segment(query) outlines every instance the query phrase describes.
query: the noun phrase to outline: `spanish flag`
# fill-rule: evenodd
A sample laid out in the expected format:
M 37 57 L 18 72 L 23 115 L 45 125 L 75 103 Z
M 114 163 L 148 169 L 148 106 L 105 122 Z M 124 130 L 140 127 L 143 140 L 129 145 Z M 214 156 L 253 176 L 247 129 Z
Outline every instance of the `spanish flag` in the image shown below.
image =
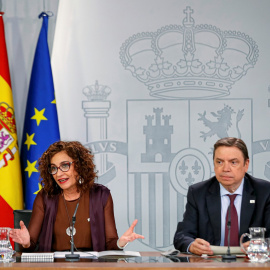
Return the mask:
M 13 210 L 18 209 L 23 209 L 23 205 L 22 178 L 20 164 L 20 159 L 17 136 L 13 100 L 7 53 L 5 38 L 3 16 L 4 12 L 0 12 L 0 227 L 14 227 Z

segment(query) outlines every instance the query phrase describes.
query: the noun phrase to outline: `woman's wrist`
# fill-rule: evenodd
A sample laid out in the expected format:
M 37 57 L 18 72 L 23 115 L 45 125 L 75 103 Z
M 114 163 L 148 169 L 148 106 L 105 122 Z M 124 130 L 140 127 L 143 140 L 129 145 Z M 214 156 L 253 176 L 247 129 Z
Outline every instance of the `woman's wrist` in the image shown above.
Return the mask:
M 23 248 L 29 248 L 31 244 L 30 245 L 30 241 L 27 245 L 22 245 Z
M 119 242 L 119 238 L 117 241 L 117 245 L 119 249 L 123 249 L 127 246 L 129 242 L 128 241 L 125 245 L 124 243 L 124 246 L 121 246 Z

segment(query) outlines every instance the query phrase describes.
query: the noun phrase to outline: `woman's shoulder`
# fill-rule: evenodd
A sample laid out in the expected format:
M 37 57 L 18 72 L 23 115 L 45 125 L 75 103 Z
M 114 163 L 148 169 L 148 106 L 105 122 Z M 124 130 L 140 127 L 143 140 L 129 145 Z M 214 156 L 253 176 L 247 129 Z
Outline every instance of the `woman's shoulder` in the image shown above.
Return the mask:
M 91 189 L 96 193 L 96 192 L 103 193 L 110 193 L 110 190 L 105 186 L 101 184 L 95 183 L 94 184 Z
M 42 189 L 37 193 L 36 200 L 42 200 L 46 205 L 47 203 L 48 202 L 57 202 L 59 198 L 59 195 L 61 194 L 57 194 L 49 196 L 42 187 Z
M 90 191 L 90 200 L 92 200 L 96 202 L 98 202 L 98 201 L 102 203 L 102 205 L 105 205 L 110 195 L 110 190 L 106 187 L 100 184 L 95 183 L 92 187 Z
M 45 192 L 43 188 L 37 193 L 36 198 L 43 198 L 45 194 Z

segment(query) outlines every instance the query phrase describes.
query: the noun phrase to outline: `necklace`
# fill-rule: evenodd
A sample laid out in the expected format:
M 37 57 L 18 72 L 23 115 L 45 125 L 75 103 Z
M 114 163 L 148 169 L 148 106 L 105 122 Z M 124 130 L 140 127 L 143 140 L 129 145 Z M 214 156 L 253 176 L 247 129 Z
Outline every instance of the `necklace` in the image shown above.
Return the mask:
M 66 229 L 66 234 L 71 237 L 72 231 L 72 225 L 69 214 L 67 207 L 65 197 L 64 199 L 64 194 L 62 193 L 63 198 L 65 207 L 69 222 L 70 226 Z M 77 203 L 74 213 L 75 213 L 75 212 L 78 207 L 81 196 L 80 194 L 80 196 Z M 74 226 L 73 231 L 73 237 L 76 233 L 76 229 Z

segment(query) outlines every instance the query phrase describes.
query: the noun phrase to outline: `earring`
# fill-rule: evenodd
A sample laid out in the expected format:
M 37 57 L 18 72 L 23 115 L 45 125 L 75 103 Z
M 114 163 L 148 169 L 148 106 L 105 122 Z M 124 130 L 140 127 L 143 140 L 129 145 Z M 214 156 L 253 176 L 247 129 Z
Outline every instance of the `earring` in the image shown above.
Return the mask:
M 78 182 L 80 183 L 78 184 L 82 184 L 84 181 L 83 177 L 82 179 L 81 177 Z

